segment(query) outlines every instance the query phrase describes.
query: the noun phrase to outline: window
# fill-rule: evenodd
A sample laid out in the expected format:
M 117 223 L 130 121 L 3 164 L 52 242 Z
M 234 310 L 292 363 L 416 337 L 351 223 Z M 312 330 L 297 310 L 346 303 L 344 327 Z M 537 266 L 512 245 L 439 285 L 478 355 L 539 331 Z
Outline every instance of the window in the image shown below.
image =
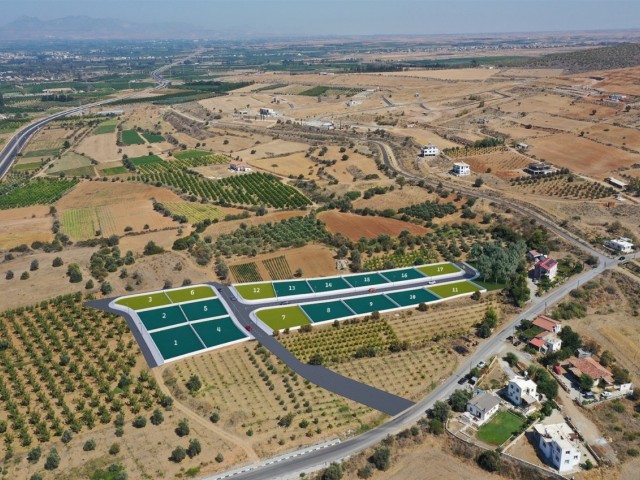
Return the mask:
M 570 453 L 570 451 L 566 451 L 565 454 L 569 455 Z
M 569 464 L 569 460 L 565 460 L 564 464 L 565 462 L 565 464 Z

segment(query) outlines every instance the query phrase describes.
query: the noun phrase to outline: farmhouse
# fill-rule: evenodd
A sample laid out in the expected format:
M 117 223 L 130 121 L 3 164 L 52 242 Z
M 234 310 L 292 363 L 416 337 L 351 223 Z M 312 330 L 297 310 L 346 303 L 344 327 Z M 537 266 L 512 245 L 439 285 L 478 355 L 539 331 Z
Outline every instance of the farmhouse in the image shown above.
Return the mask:
M 539 352 L 543 354 L 556 352 L 560 350 L 562 345 L 562 341 L 555 333 L 549 332 L 543 332 L 535 337 L 529 341 L 529 344 L 536 348 Z
M 532 163 L 530 164 L 524 169 L 525 173 L 527 173 L 533 176 L 549 175 L 555 171 L 553 167 L 545 163 L 540 162 L 536 163 Z
M 429 145 L 423 146 L 421 151 L 423 157 L 430 156 L 435 156 L 439 155 L 440 151 L 436 146 L 432 144 L 427 144 Z
M 578 435 L 565 423 L 548 425 L 538 424 L 534 426 L 539 449 L 548 462 L 557 469 L 561 473 L 573 470 L 580 464 L 581 456 L 577 443 Z
M 545 276 L 552 280 L 556 277 L 557 273 L 557 268 L 558 264 L 556 260 L 551 258 L 545 258 L 544 260 L 540 260 L 535 264 L 534 273 L 534 280 L 540 280 L 544 276 Z
M 539 402 L 539 395 L 537 392 L 537 385 L 531 380 L 520 377 L 515 377 L 509 381 L 507 389 L 507 397 L 513 404 L 527 411 L 532 408 L 535 403 Z
M 264 108 L 264 107 L 259 109 L 259 115 L 265 117 L 272 116 L 276 116 L 276 112 L 273 109 L 269 108 Z
M 598 362 L 591 357 L 585 358 L 577 358 L 573 357 L 568 359 L 568 363 L 564 368 L 573 374 L 578 380 L 583 373 L 589 376 L 594 380 L 594 385 L 597 386 L 602 383 L 609 385 L 613 385 L 614 381 L 612 373 Z
M 230 166 L 230 170 L 237 172 L 247 172 L 251 171 L 251 167 L 248 166 L 243 164 L 233 163 Z
M 619 237 L 621 238 L 608 240 L 605 244 L 605 246 L 613 250 L 623 253 L 630 253 L 634 250 L 634 246 L 631 239 L 623 237 Z
M 522 150 L 527 150 L 529 147 L 529 145 L 525 143 L 519 143 L 515 146 L 519 149 Z
M 546 332 L 559 333 L 562 328 L 561 323 L 546 316 L 542 315 L 537 318 L 532 322 L 534 326 L 536 326 L 546 331 Z
M 500 404 L 500 399 L 495 395 L 485 392 L 483 392 L 470 400 L 467 405 L 467 412 L 473 416 L 477 423 L 483 423 L 493 416 L 498 411 Z
M 627 187 L 627 183 L 621 181 L 612 177 L 608 177 L 607 179 L 606 177 L 606 181 L 615 187 L 620 188 L 618 189 L 625 190 Z
M 463 162 L 458 162 L 453 164 L 452 172 L 454 175 L 461 176 L 465 176 L 470 175 L 471 171 L 469 165 Z

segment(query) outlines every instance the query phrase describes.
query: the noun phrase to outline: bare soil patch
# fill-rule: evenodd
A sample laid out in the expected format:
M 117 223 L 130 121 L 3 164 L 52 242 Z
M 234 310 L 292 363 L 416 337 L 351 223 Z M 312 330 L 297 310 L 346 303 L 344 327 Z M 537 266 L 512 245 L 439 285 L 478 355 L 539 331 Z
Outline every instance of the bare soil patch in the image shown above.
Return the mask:
M 117 132 L 110 133 L 95 135 L 90 135 L 84 138 L 75 148 L 75 150 L 84 155 L 101 163 L 116 161 L 122 159 L 122 153 L 118 153 L 117 138 Z
M 21 244 L 31 245 L 32 242 L 37 241 L 47 242 L 53 240 L 53 233 L 51 232 L 52 218 L 48 216 L 49 207 L 43 206 L 36 206 L 23 208 L 7 210 L 0 210 L 0 240 L 0 250 L 8 249 Z
M 408 230 L 411 234 L 422 235 L 429 231 L 427 228 L 417 225 L 408 223 L 398 220 L 380 217 L 362 216 L 334 211 L 327 211 L 319 214 L 318 218 L 326 223 L 328 229 L 333 233 L 340 233 L 354 241 L 364 237 L 372 238 L 382 234 L 388 234 L 394 236 L 398 235 L 404 230 Z

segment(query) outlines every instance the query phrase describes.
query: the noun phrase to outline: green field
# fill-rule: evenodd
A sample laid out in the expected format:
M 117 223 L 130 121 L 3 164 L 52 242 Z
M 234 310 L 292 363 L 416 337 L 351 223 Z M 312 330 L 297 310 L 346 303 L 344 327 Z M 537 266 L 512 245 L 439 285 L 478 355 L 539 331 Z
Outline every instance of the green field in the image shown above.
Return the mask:
M 95 237 L 96 230 L 94 222 L 94 208 L 90 207 L 86 208 L 67 209 L 63 210 L 60 216 L 63 232 L 69 236 L 72 240 L 87 240 Z
M 380 274 L 392 282 L 399 282 L 404 281 L 424 278 L 423 274 L 415 269 L 411 268 L 396 270 L 385 272 L 383 272 Z
M 462 294 L 468 293 L 472 293 L 476 291 L 480 290 L 480 288 L 473 284 L 469 282 L 465 281 L 461 281 L 448 284 L 438 285 L 428 287 L 428 290 L 434 293 L 442 298 L 446 298 Z
M 172 215 L 178 215 L 185 216 L 191 224 L 199 223 L 207 219 L 212 220 L 216 219 L 221 220 L 225 217 L 225 213 L 217 207 L 213 205 L 193 202 L 181 201 L 177 202 L 163 202 L 163 205 L 170 211 Z
M 277 282 L 273 283 L 273 287 L 277 296 L 282 297 L 298 295 L 304 295 L 308 294 L 313 293 L 307 282 L 303 280 L 297 281 L 289 281 Z
M 265 282 L 263 283 L 255 283 L 234 285 L 234 287 L 240 296 L 247 300 L 255 300 L 275 298 L 275 292 L 271 283 L 269 282 Z
M 157 329 L 188 322 L 178 305 L 172 305 L 171 306 L 159 308 L 138 312 L 138 315 L 147 330 L 150 331 Z
M 236 281 L 241 283 L 254 282 L 258 282 L 263 280 L 261 275 L 258 270 L 257 264 L 254 262 L 242 263 L 244 264 L 233 265 L 229 267 L 231 273 Z
M 101 171 L 101 174 L 106 176 L 119 175 L 123 175 L 128 173 L 129 172 L 126 167 L 121 166 L 116 167 L 106 168 Z
M 66 175 L 70 175 L 70 172 L 87 166 L 92 173 L 94 168 L 91 165 L 91 159 L 83 155 L 72 152 L 66 152 L 60 159 L 54 160 L 52 167 L 47 169 L 47 175 L 56 175 L 63 171 Z
M 205 347 L 188 324 L 183 326 L 156 332 L 150 334 L 163 357 L 166 360 L 179 356 L 184 355 L 204 349 Z
M 174 152 L 173 156 L 176 160 L 196 162 L 199 164 L 223 164 L 229 162 L 229 158 L 222 155 L 211 152 L 196 150 L 186 150 L 184 151 Z
M 421 272 L 428 276 L 435 276 L 461 272 L 460 269 L 456 266 L 450 263 L 446 263 L 444 264 L 428 265 L 417 267 L 415 268 Z
M 150 143 L 159 143 L 165 141 L 165 138 L 161 135 L 149 133 L 143 133 L 142 136 Z
M 13 166 L 13 170 L 17 172 L 33 170 L 40 168 L 42 166 L 42 162 L 34 162 L 30 163 L 22 163 L 16 164 Z
M 502 411 L 497 413 L 486 423 L 479 428 L 476 435 L 478 439 L 484 442 L 495 445 L 501 445 L 523 426 L 524 420 L 520 417 L 509 411 Z
M 306 316 L 299 306 L 289 306 L 287 307 L 279 307 L 267 309 L 256 312 L 257 317 L 267 325 L 274 330 L 278 330 L 295 327 L 310 323 L 310 320 Z
M 325 302 L 301 305 L 301 307 L 307 315 L 314 323 L 328 321 L 330 320 L 353 316 L 353 313 L 340 301 L 331 301 L 329 302 Z
M 229 317 L 225 317 L 220 319 L 196 323 L 192 325 L 193 328 L 197 333 L 208 348 L 244 338 L 247 336 L 240 330 L 237 327 Z
M 360 315 L 368 314 L 374 311 L 381 311 L 399 308 L 383 295 L 372 295 L 374 296 L 358 297 L 344 300 L 344 303 L 357 314 Z
M 351 275 L 344 277 L 349 284 L 354 287 L 373 287 L 377 285 L 384 284 L 388 284 L 389 281 L 377 273 L 366 273 L 368 274 Z
M 194 321 L 203 320 L 209 318 L 219 317 L 229 315 L 219 299 L 215 298 L 181 305 L 182 310 L 189 320 L 190 321 Z
M 106 134 L 115 132 L 119 120 L 108 120 L 101 123 L 94 129 L 93 134 L 99 135 L 102 134 Z
M 137 131 L 133 130 L 123 130 L 121 133 L 121 140 L 122 144 L 127 145 L 140 145 L 145 143 L 143 139 L 140 136 Z
M 262 261 L 264 266 L 272 280 L 282 280 L 289 279 L 293 277 L 288 263 L 285 256 L 281 256 L 273 258 Z
M 140 310 L 155 307 L 169 305 L 171 302 L 164 292 L 156 292 L 158 293 L 153 293 L 138 295 L 130 297 L 121 298 L 116 301 L 116 304 L 128 307 L 134 310 Z
M 166 294 L 173 303 L 178 303 L 214 297 L 217 296 L 212 288 L 213 287 L 201 285 L 202 286 L 197 286 L 178 289 L 165 291 Z
M 437 297 L 423 288 L 415 289 L 401 292 L 387 293 L 386 295 L 399 305 L 402 307 L 409 307 L 423 302 L 428 303 L 437 300 Z
M 164 160 L 156 155 L 145 155 L 147 156 L 134 157 L 129 159 L 133 165 L 137 167 L 158 164 L 165 164 Z
M 79 182 L 77 180 L 67 179 L 61 179 L 37 178 L 16 188 L 10 190 L 5 194 L 0 196 L 0 209 L 7 209 L 23 207 L 34 205 L 49 205 L 54 203 Z
M 32 150 L 24 152 L 22 156 L 23 158 L 46 157 L 52 157 L 60 153 L 60 148 L 51 148 L 49 149 Z

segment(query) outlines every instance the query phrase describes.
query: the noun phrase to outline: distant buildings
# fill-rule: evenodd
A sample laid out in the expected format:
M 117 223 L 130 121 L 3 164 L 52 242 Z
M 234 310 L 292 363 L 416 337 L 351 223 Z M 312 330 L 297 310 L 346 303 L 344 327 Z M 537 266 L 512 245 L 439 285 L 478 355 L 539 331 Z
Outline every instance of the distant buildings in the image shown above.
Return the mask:
M 435 156 L 439 155 L 440 151 L 436 146 L 432 144 L 429 144 L 423 147 L 422 148 L 421 153 L 423 157 L 431 156 Z
M 527 410 L 539 401 L 539 395 L 537 392 L 537 385 L 532 380 L 519 377 L 515 377 L 514 379 L 510 380 L 507 389 L 507 397 L 513 404 L 525 410 Z
M 124 110 L 104 110 L 96 113 L 96 115 L 101 116 L 119 116 L 124 114 Z
M 527 173 L 533 176 L 539 176 L 548 175 L 554 172 L 555 170 L 553 167 L 545 163 L 540 162 L 536 163 L 531 163 L 523 170 Z
M 558 263 L 555 259 L 551 258 L 546 258 L 537 262 L 536 263 L 534 269 L 534 280 L 540 280 L 544 276 L 545 276 L 552 280 L 556 277 L 557 273 L 557 269 Z
M 259 109 L 259 115 L 263 117 L 276 116 L 276 112 L 273 109 L 269 108 L 264 108 L 264 107 Z
M 251 171 L 251 167 L 248 166 L 243 164 L 233 163 L 230 166 L 230 170 L 234 171 L 235 172 L 247 172 Z
M 614 239 L 608 240 L 605 244 L 605 246 L 613 250 L 623 253 L 630 253 L 634 250 L 634 246 L 630 238 L 623 237 L 619 237 L 618 239 Z
M 612 185 L 624 191 L 627 187 L 627 183 L 621 181 L 612 177 L 608 177 L 607 179 L 606 177 L 606 181 Z
M 529 147 L 529 145 L 525 143 L 519 143 L 515 146 L 519 149 L 522 150 L 527 150 Z
M 467 405 L 467 412 L 473 416 L 477 423 L 483 423 L 489 419 L 499 410 L 500 402 L 500 398 L 495 395 L 485 392 L 483 392 L 470 400 Z
M 471 174 L 470 166 L 467 164 L 463 162 L 458 162 L 453 164 L 452 173 L 457 176 L 467 176 Z
M 578 435 L 564 422 L 559 424 L 545 425 L 539 424 L 534 426 L 539 449 L 548 462 L 561 473 L 573 470 L 580 465 L 581 453 L 578 448 Z

